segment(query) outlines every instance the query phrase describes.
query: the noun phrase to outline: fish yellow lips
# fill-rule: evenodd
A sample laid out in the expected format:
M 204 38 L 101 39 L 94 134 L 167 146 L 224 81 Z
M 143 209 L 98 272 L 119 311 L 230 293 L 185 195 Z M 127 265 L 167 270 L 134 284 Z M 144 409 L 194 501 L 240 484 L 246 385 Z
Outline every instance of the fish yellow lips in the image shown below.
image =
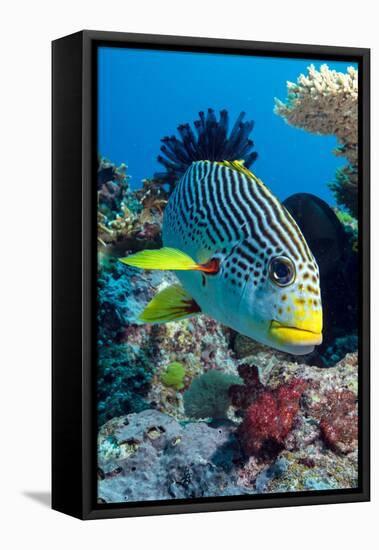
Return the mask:
M 269 332 L 275 341 L 281 344 L 292 345 L 318 345 L 322 343 L 322 333 L 291 326 L 284 325 L 277 321 L 272 320 L 270 325 Z

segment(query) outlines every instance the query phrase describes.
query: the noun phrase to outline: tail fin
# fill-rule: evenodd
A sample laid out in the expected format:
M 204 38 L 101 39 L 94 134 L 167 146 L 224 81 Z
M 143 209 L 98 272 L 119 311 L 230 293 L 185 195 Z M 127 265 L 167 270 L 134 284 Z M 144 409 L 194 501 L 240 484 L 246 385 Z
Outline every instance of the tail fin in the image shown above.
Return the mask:
M 192 162 L 201 160 L 218 161 L 225 161 L 244 160 L 244 166 L 248 169 L 257 157 L 257 153 L 252 151 L 255 142 L 248 138 L 254 126 L 254 120 L 243 122 L 244 112 L 240 113 L 229 135 L 228 136 L 229 118 L 228 111 L 221 109 L 218 121 L 214 110 L 209 108 L 206 116 L 202 110 L 199 114 L 200 119 L 194 122 L 196 134 L 188 123 L 180 125 L 178 129 L 180 139 L 174 136 L 162 138 L 161 155 L 157 157 L 158 162 L 164 166 L 167 171 L 154 174 L 154 179 L 162 183 L 167 183 L 172 187 L 174 186 Z

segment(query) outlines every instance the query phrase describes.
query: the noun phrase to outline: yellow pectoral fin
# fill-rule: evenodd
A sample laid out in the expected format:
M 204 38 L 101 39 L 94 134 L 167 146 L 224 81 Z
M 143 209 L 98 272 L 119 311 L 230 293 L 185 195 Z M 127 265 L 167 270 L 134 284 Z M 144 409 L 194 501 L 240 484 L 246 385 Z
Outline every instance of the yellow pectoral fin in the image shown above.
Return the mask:
M 186 254 L 176 249 L 167 247 L 156 250 L 145 250 L 120 259 L 121 262 L 127 265 L 144 269 L 173 270 L 194 270 L 198 269 L 198 266 L 192 258 Z
M 139 320 L 148 323 L 160 323 L 178 320 L 200 313 L 200 309 L 198 305 L 188 293 L 184 289 L 181 285 L 172 285 L 157 294 L 149 303 L 139 317 Z
M 219 270 L 219 259 L 211 259 L 207 262 L 203 264 L 197 264 L 191 257 L 177 249 L 166 247 L 156 250 L 145 250 L 121 259 L 119 260 L 123 263 L 127 265 L 144 269 L 173 270 L 189 270 L 200 271 L 211 274 L 216 274 Z

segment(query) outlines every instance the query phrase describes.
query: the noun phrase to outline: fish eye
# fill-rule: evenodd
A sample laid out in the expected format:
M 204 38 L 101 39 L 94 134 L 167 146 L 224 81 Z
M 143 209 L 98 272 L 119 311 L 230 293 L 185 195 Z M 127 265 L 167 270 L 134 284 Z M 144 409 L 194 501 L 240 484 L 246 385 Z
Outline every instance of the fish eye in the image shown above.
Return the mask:
M 288 258 L 284 256 L 279 256 L 272 259 L 270 263 L 269 270 L 269 275 L 272 282 L 281 287 L 290 285 L 294 281 L 295 277 L 295 267 L 292 261 Z

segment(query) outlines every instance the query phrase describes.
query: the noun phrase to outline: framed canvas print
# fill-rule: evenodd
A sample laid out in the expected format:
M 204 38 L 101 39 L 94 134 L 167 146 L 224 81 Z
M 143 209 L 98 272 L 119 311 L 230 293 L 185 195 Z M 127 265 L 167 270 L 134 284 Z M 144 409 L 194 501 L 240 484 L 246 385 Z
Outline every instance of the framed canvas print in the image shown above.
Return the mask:
M 369 500 L 369 50 L 364 49 L 84 31 L 53 42 L 53 508 L 83 519 L 360 501 Z

